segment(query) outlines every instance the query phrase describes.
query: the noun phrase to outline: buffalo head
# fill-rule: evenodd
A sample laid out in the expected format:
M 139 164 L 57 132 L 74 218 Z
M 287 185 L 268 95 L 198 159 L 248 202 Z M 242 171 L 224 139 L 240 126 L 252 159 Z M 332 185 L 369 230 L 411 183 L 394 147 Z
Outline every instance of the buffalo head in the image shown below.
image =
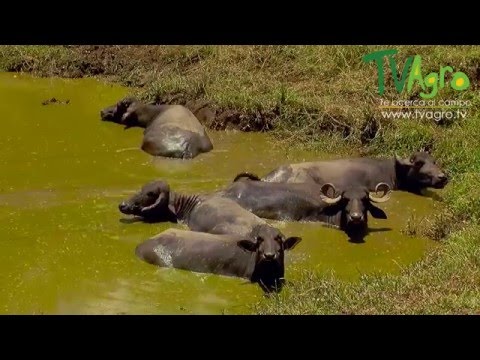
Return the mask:
M 139 192 L 135 194 L 129 199 L 119 204 L 119 209 L 123 214 L 139 216 L 148 219 L 154 220 L 168 218 L 170 214 L 168 207 L 170 191 L 169 185 L 163 181 L 153 181 L 143 186 Z
M 124 125 L 127 128 L 139 126 L 141 125 L 141 120 L 139 119 L 140 113 L 139 115 L 140 110 L 144 108 L 145 106 L 146 105 L 139 102 L 134 102 L 128 107 L 122 116 L 121 119 L 120 123 Z
M 283 285 L 284 279 L 284 252 L 293 249 L 302 239 L 299 237 L 292 237 L 286 238 L 281 234 L 279 230 L 268 225 L 260 225 L 255 228 L 252 234 L 253 240 L 241 240 L 236 243 L 239 247 L 246 251 L 255 253 L 255 268 L 252 277 L 252 281 L 259 283 L 263 290 L 267 292 L 280 291 Z
M 133 127 L 138 127 L 147 128 L 157 117 L 161 112 L 164 107 L 163 105 L 144 104 L 143 102 L 136 101 L 131 103 L 122 116 L 120 122 L 123 126 L 124 124 L 126 129 Z
M 437 165 L 435 160 L 431 155 L 426 152 L 416 152 L 408 159 L 402 159 L 398 157 L 395 157 L 397 172 L 397 177 L 400 183 L 399 185 L 406 188 L 419 189 L 431 187 L 431 188 L 442 189 L 448 184 L 448 178 L 444 171 Z
M 329 206 L 324 210 L 326 214 L 338 215 L 339 223 L 335 225 L 338 225 L 350 235 L 356 235 L 360 236 L 364 235 L 368 226 L 368 211 L 374 218 L 385 219 L 388 217 L 383 210 L 372 204 L 377 203 L 383 203 L 389 200 L 391 195 L 391 190 L 388 184 L 384 183 L 378 183 L 374 192 L 370 191 L 366 188 L 362 187 L 351 187 L 344 190 L 338 194 L 333 184 L 327 183 L 321 187 L 321 200 Z
M 136 98 L 130 97 L 126 97 L 115 104 L 108 107 L 100 111 L 100 116 L 103 121 L 108 121 L 120 124 L 122 122 L 122 118 L 125 113 L 129 107 L 133 104 L 138 102 Z

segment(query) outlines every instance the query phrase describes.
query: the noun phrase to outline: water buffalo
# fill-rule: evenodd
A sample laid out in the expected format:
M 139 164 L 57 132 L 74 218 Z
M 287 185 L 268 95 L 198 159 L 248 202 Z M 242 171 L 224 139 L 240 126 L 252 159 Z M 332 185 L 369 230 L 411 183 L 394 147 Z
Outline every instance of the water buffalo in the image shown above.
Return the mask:
M 259 236 L 252 240 L 238 235 L 222 235 L 174 229 L 169 229 L 137 246 L 135 252 L 139 258 L 150 264 L 166 267 L 170 267 L 203 273 L 210 273 L 249 279 L 253 283 L 258 283 L 265 292 L 279 291 L 283 285 L 285 272 L 284 263 L 284 251 L 293 249 L 299 242 L 299 238 L 290 238 L 284 241 L 278 236 L 274 238 L 263 238 Z
M 332 183 L 342 188 L 360 185 L 373 190 L 377 184 L 382 182 L 386 183 L 394 190 L 401 190 L 419 194 L 426 188 L 444 188 L 448 182 L 447 176 L 437 164 L 431 155 L 425 152 L 416 152 L 407 159 L 403 159 L 396 156 L 390 159 L 362 158 L 341 159 L 325 161 L 309 162 L 280 166 L 265 176 L 262 180 L 268 182 L 294 183 L 299 182 L 314 182 L 319 184 Z
M 101 118 L 105 121 L 109 121 L 124 125 L 126 129 L 133 127 L 140 127 L 145 128 L 143 141 L 141 146 L 142 150 L 153 156 L 159 156 L 175 158 L 190 159 L 195 157 L 201 153 L 210 152 L 213 148 L 212 143 L 204 128 L 192 112 L 184 106 L 178 105 L 161 105 L 145 104 L 133 98 L 124 98 L 116 104 L 101 111 Z
M 325 216 L 321 213 L 327 205 L 320 197 L 320 185 L 313 183 L 274 183 L 258 181 L 254 174 L 242 173 L 235 177 L 234 181 L 229 186 L 218 193 L 220 196 L 228 198 L 234 201 L 247 210 L 262 218 L 277 220 L 296 221 L 320 221 Z
M 390 200 L 391 188 L 385 183 L 380 183 L 375 186 L 375 191 L 371 192 L 362 186 L 349 187 L 338 193 L 334 186 L 328 183 L 321 186 L 315 183 L 279 183 L 258 181 L 255 175 L 247 173 L 241 173 L 235 177 L 234 182 L 219 194 L 235 201 L 242 207 L 260 217 L 278 220 L 313 221 L 317 221 L 338 227 L 343 230 L 351 237 L 361 238 L 366 234 L 368 222 L 368 211 L 374 218 L 386 219 L 387 217 L 384 211 L 373 205 L 373 203 L 382 203 Z
M 153 181 L 143 186 L 141 190 L 129 199 L 119 205 L 120 212 L 129 215 L 140 216 L 150 221 L 165 221 L 172 220 L 184 223 L 193 231 L 205 232 L 213 234 L 229 234 L 241 236 L 247 239 L 255 239 L 259 237 L 266 239 L 282 239 L 282 241 L 300 241 L 300 238 L 294 237 L 285 240 L 285 236 L 277 229 L 270 225 L 264 220 L 243 208 L 231 199 L 221 197 L 215 194 L 211 195 L 189 195 L 179 194 L 171 191 L 167 183 L 163 181 Z

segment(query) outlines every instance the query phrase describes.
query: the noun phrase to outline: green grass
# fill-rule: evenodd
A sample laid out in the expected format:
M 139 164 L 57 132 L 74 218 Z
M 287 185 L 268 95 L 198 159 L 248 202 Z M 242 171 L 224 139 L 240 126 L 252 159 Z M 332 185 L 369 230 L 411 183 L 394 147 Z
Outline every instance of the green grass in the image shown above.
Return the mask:
M 43 76 L 57 76 L 74 77 L 102 75 L 120 83 L 133 87 L 132 92 L 145 99 L 168 98 L 174 93 L 181 100 L 207 100 L 214 108 L 229 109 L 249 114 L 276 114 L 274 123 L 278 133 L 289 137 L 294 132 L 298 132 L 308 141 L 317 139 L 323 131 L 336 132 L 349 146 L 359 144 L 365 126 L 374 119 L 379 122 L 376 72 L 374 64 L 364 64 L 361 59 L 366 53 L 385 48 L 377 46 L 72 46 L 0 46 L 0 68 L 9 71 L 28 71 Z M 464 71 L 474 80 L 480 63 L 480 47 L 460 46 L 453 47 L 409 46 L 399 46 L 401 57 L 419 53 L 423 58 L 423 73 L 438 71 L 441 65 L 451 65 Z M 394 92 L 392 79 L 388 76 L 386 99 L 404 98 Z M 450 97 L 448 91 L 443 91 L 444 97 Z M 403 65 L 403 61 L 399 60 L 398 71 Z
M 403 270 L 401 274 L 396 276 L 384 275 L 374 275 L 364 276 L 356 283 L 341 282 L 333 276 L 321 276 L 308 272 L 304 274 L 303 279 L 290 286 L 286 287 L 285 291 L 271 299 L 264 300 L 256 306 L 255 311 L 260 314 L 431 314 L 465 314 L 480 313 L 480 239 L 478 235 L 480 227 L 472 225 L 452 236 L 441 249 L 429 254 L 421 261 Z
M 422 75 L 448 65 L 467 74 L 472 83 L 469 91 L 455 92 L 447 88 L 440 90 L 436 99 L 459 99 L 472 101 L 467 118 L 438 124 L 431 120 L 403 120 L 383 119 L 378 106 L 376 66 L 361 62 L 362 56 L 384 46 L 88 46 L 0 46 L 0 70 L 31 72 L 39 76 L 58 76 L 69 77 L 100 76 L 131 87 L 132 93 L 143 99 L 170 102 L 204 101 L 219 112 L 232 111 L 238 116 L 233 125 L 243 129 L 259 129 L 254 123 L 266 118 L 278 141 L 278 146 L 287 147 L 294 145 L 345 155 L 356 153 L 373 156 L 399 155 L 403 156 L 420 149 L 429 149 L 448 172 L 452 180 L 434 214 L 419 225 L 408 224 L 404 230 L 408 234 L 420 233 L 441 242 L 440 246 L 421 261 L 405 269 L 397 276 L 366 276 L 356 283 L 343 282 L 334 277 L 306 272 L 303 279 L 287 286 L 280 296 L 260 302 L 253 310 L 258 313 L 306 314 L 345 313 L 480 313 L 480 254 L 479 250 L 480 192 L 480 120 L 478 87 L 480 74 L 480 46 L 387 46 L 399 49 L 397 72 L 402 70 L 405 57 L 418 54 L 422 56 Z M 411 96 L 396 93 L 392 79 L 387 72 L 386 92 L 383 98 L 390 100 L 418 99 L 418 87 Z

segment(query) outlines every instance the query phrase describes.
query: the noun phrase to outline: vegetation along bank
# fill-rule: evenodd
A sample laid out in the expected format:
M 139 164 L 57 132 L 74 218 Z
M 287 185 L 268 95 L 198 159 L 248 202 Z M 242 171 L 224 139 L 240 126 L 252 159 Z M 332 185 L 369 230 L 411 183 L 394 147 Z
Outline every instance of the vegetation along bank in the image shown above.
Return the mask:
M 288 285 L 281 294 L 256 304 L 253 310 L 259 314 L 390 313 L 480 313 L 480 203 L 480 119 L 479 115 L 480 47 L 476 46 L 143 46 L 0 46 L 0 71 L 30 72 L 38 76 L 56 76 L 72 78 L 96 76 L 131 87 L 133 94 L 146 101 L 182 104 L 193 110 L 203 108 L 211 110 L 201 121 L 211 129 L 238 129 L 242 131 L 269 131 L 277 138 L 276 147 L 303 146 L 344 155 L 359 154 L 371 156 L 408 156 L 412 152 L 422 149 L 430 151 L 449 173 L 452 181 L 445 190 L 435 212 L 414 226 L 407 225 L 404 231 L 409 234 L 421 234 L 442 243 L 420 261 L 402 270 L 400 275 L 366 275 L 354 283 L 337 280 L 335 276 L 316 274 L 306 271 L 302 280 Z M 378 84 L 379 70 L 376 60 L 368 62 L 361 58 L 376 51 L 398 49 L 398 54 L 383 58 L 384 83 Z M 442 108 L 423 113 L 417 107 L 429 105 L 458 105 L 450 112 Z M 427 90 L 414 85 L 417 67 L 421 72 Z M 404 105 L 415 106 L 414 110 L 401 110 Z M 469 88 L 459 91 L 467 80 Z M 410 65 L 413 75 L 404 71 Z M 459 71 L 465 74 L 466 79 L 455 73 Z M 396 71 L 397 81 L 391 76 Z

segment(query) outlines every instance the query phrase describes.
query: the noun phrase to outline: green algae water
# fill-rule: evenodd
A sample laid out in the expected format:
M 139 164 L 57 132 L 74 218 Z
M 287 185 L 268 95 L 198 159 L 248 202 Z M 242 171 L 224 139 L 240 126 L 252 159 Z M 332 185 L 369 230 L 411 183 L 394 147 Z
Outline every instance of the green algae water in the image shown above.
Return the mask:
M 158 178 L 166 180 L 175 191 L 193 193 L 217 190 L 231 182 L 238 172 L 248 171 L 263 175 L 280 164 L 333 157 L 333 154 L 319 154 L 273 146 L 273 141 L 266 134 L 231 132 L 209 132 L 215 147 L 213 151 L 189 161 L 154 158 L 139 150 L 143 129 L 124 130 L 121 126 L 100 121 L 99 110 L 128 94 L 126 89 L 93 79 L 70 80 L 62 79 L 40 79 L 18 74 L 0 74 L 0 107 L 2 118 L 0 164 L 1 168 L 0 189 L 0 314 L 234 314 L 249 313 L 250 305 L 263 298 L 260 288 L 240 279 L 156 267 L 139 261 L 134 254 L 135 246 L 171 226 L 182 228 L 182 225 L 129 223 L 118 210 L 118 204 L 147 182 Z M 403 235 L 401 231 L 412 218 L 418 221 L 432 212 L 434 200 L 396 191 L 391 201 L 380 205 L 387 213 L 389 220 L 370 219 L 371 233 L 362 244 L 349 243 L 343 232 L 313 223 L 272 222 L 286 234 L 302 236 L 304 240 L 286 257 L 286 278 L 293 281 L 300 278 L 302 269 L 313 269 L 320 272 L 333 272 L 342 279 L 355 280 L 360 274 L 373 272 L 396 273 L 404 266 L 422 257 L 427 248 L 433 245 L 431 241 Z M 53 97 L 62 100 L 70 100 L 68 104 L 56 103 L 44 106 L 42 102 Z

